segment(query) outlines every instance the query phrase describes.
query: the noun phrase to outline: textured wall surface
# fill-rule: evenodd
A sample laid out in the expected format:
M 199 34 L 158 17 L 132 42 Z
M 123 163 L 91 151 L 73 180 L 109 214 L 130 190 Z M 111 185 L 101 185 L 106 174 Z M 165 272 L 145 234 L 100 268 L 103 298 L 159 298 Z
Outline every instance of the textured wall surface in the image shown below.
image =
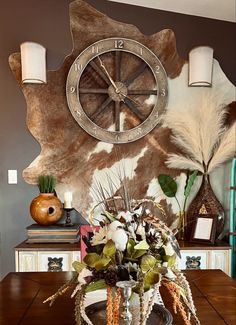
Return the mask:
M 30 131 L 40 144 L 42 153 L 23 172 L 24 179 L 29 183 L 34 184 L 41 173 L 50 173 L 56 176 L 58 183 L 57 189 L 59 196 L 63 197 L 63 188 L 73 190 L 75 206 L 85 217 L 91 205 L 92 197 L 91 192 L 95 179 L 99 182 L 104 178 L 104 174 L 112 169 L 114 171 L 123 157 L 126 161 L 123 166 L 130 181 L 129 187 L 134 189 L 133 197 L 140 198 L 146 195 L 152 180 L 161 172 L 167 172 L 164 162 L 167 152 L 173 151 L 173 147 L 168 138 L 168 130 L 157 127 L 149 134 L 141 139 L 129 144 L 114 145 L 98 141 L 85 132 L 74 120 L 68 108 L 65 88 L 68 71 L 75 58 L 89 45 L 98 40 L 110 37 L 124 37 L 136 40 L 147 46 L 159 57 L 167 72 L 169 81 L 179 76 L 184 62 L 177 54 L 174 33 L 168 29 L 150 36 L 143 35 L 135 26 L 117 22 L 104 15 L 82 1 L 72 2 L 70 8 L 71 26 L 74 44 L 72 54 L 67 57 L 58 71 L 47 71 L 47 84 L 43 85 L 21 84 L 21 74 L 20 53 L 10 55 L 10 65 L 22 89 L 27 102 L 27 124 Z M 132 120 L 132 112 L 127 112 L 124 120 Z M 92 77 L 88 74 L 86 81 L 90 86 Z M 147 83 L 147 80 L 141 78 L 140 82 Z M 175 176 L 177 172 L 167 171 Z M 109 128 L 113 122 L 108 120 Z M 105 111 L 102 118 L 107 118 Z M 148 166 L 146 161 L 150 162 Z
M 202 100 L 202 96 L 210 95 L 222 97 L 226 105 L 234 101 L 234 88 L 224 75 L 216 61 L 214 65 L 213 87 L 208 89 L 202 88 L 192 88 L 187 86 L 188 65 L 177 54 L 175 37 L 171 30 L 164 30 L 149 36 L 145 36 L 134 26 L 118 22 L 99 12 L 85 2 L 78 0 L 70 4 L 70 22 L 73 39 L 73 51 L 65 60 L 62 66 L 56 71 L 47 71 L 47 85 L 21 85 L 23 92 L 27 102 L 27 123 L 30 131 L 40 144 L 42 153 L 23 172 L 24 179 L 33 185 L 41 173 L 50 173 L 55 175 L 58 181 L 57 191 L 60 197 L 63 198 L 63 191 L 70 189 L 74 194 L 74 202 L 76 209 L 86 217 L 93 205 L 97 203 L 93 191 L 96 186 L 96 182 L 102 183 L 105 188 L 109 189 L 107 176 L 108 174 L 113 183 L 117 183 L 118 170 L 121 165 L 125 170 L 132 197 L 138 199 L 148 196 L 161 200 L 167 206 L 166 199 L 162 196 L 156 178 L 159 173 L 167 173 L 175 176 L 181 173 L 179 171 L 167 170 L 165 163 L 167 153 L 174 151 L 174 147 L 170 142 L 168 129 L 157 126 L 146 136 L 132 143 L 114 145 L 99 141 L 88 134 L 75 122 L 67 106 L 65 88 L 68 71 L 75 58 L 88 46 L 98 40 L 110 37 L 124 37 L 133 39 L 142 43 L 152 50 L 160 59 L 167 73 L 170 91 L 167 109 L 180 110 L 187 106 L 194 111 Z M 20 57 L 19 53 L 10 56 L 10 65 L 19 83 L 21 84 L 21 72 Z M 87 88 L 91 87 L 92 79 L 89 72 L 86 79 Z M 173 213 L 168 205 L 169 218 L 168 223 L 173 220 Z M 133 114 L 128 111 L 125 116 L 125 120 L 130 120 Z M 102 118 L 107 119 L 107 113 L 103 112 Z M 180 200 L 183 200 L 183 190 L 180 194 Z M 113 124 L 112 119 L 107 126 L 109 127 Z M 179 212 L 173 207 L 173 212 Z M 89 106 L 92 102 L 89 97 Z M 143 83 L 147 82 L 144 78 Z
M 48 74 L 53 70 L 59 71 L 66 55 L 70 54 L 72 47 L 69 19 L 69 6 L 70 0 L 50 0 L 46 1 L 28 0 L 20 1 L 2 1 L 0 13 L 0 143 L 1 154 L 0 161 L 0 277 L 11 271 L 14 271 L 14 246 L 25 239 L 26 233 L 25 228 L 32 223 L 29 213 L 29 205 L 33 197 L 37 195 L 38 191 L 36 187 L 26 183 L 21 175 L 23 171 L 33 162 L 32 167 L 37 166 L 37 156 L 41 154 L 41 147 L 28 130 L 28 113 L 26 109 L 26 101 L 8 65 L 8 56 L 15 52 L 19 52 L 19 45 L 23 42 L 29 40 L 40 43 L 47 48 L 47 58 Z M 150 35 L 165 29 L 172 29 L 176 37 L 177 47 L 180 57 L 187 59 L 189 51 L 195 46 L 205 44 L 214 47 L 214 56 L 220 64 L 215 61 L 214 80 L 218 80 L 214 86 L 214 93 L 220 87 L 233 88 L 227 79 L 236 82 L 235 50 L 234 46 L 235 38 L 235 24 L 226 22 L 178 14 L 121 4 L 108 2 L 104 0 L 87 0 L 93 6 L 115 20 L 130 24 L 136 25 L 144 35 Z M 184 102 L 192 104 L 196 93 L 203 90 L 187 89 L 187 65 L 184 65 L 178 78 L 168 80 L 170 93 L 168 109 L 176 107 Z M 212 175 L 212 180 L 217 196 L 226 203 L 228 197 L 227 193 L 229 175 L 227 167 Z M 154 174 L 158 173 L 158 165 L 153 161 L 149 151 L 138 152 L 136 148 L 132 161 L 128 155 L 125 163 L 129 166 L 129 171 L 141 172 L 137 167 L 137 161 L 142 165 L 142 159 L 148 162 Z M 101 168 L 94 171 L 90 176 L 94 182 L 95 177 L 102 177 L 107 171 L 106 166 L 108 154 L 112 148 L 98 141 L 89 159 L 94 159 L 104 153 Z M 18 169 L 18 185 L 7 185 L 7 169 Z M 148 184 L 147 194 L 154 193 L 161 199 L 161 193 L 155 181 L 151 180 Z M 69 184 L 64 182 L 59 189 L 60 194 L 69 188 Z M 78 205 L 83 193 L 78 191 L 77 196 L 78 211 L 83 209 Z M 144 170 L 149 180 L 149 169 L 147 163 Z M 77 170 L 78 174 L 82 171 L 78 162 Z M 84 156 L 88 154 L 84 150 L 80 155 Z M 68 124 L 76 123 L 68 119 Z M 115 163 L 111 169 L 111 171 L 116 169 Z M 173 206 L 173 210 L 177 212 L 177 207 Z M 159 153 L 161 160 L 164 157 Z M 162 138 L 158 137 L 159 143 Z M 181 176 L 180 181 L 185 179 Z M 168 150 L 173 150 L 170 146 Z M 220 182 L 224 178 L 224 183 Z

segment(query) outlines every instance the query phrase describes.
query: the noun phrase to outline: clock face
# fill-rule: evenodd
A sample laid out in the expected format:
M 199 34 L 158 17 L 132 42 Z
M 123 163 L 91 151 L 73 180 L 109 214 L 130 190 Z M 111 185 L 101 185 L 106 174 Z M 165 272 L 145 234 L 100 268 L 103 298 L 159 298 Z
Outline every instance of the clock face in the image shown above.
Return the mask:
M 152 51 L 142 44 L 134 40 L 123 38 L 108 38 L 94 43 L 85 49 L 75 60 L 70 69 L 67 80 L 66 90 L 68 105 L 73 116 L 80 126 L 88 133 L 99 140 L 111 143 L 126 143 L 134 141 L 144 136 L 152 130 L 158 124 L 160 116 L 163 112 L 167 103 L 168 93 L 168 87 L 166 73 L 160 61 Z

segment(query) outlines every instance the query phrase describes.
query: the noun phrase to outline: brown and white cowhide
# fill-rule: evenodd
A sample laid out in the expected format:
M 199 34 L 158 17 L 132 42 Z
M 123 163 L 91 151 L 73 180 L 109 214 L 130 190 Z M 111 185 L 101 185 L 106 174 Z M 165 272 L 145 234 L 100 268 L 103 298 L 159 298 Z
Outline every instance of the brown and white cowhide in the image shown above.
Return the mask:
M 115 145 L 98 141 L 81 129 L 72 117 L 67 105 L 65 88 L 67 75 L 70 67 L 75 58 L 89 45 L 98 40 L 110 37 L 122 37 L 131 38 L 142 43 L 151 49 L 159 58 L 162 62 L 168 75 L 169 91 L 169 100 L 167 109 L 178 110 L 186 104 L 193 110 L 198 109 L 198 105 L 202 96 L 208 92 L 214 95 L 224 94 L 226 105 L 234 100 L 235 89 L 223 73 L 217 61 L 214 59 L 213 87 L 208 89 L 188 87 L 188 64 L 178 56 L 175 37 L 173 31 L 167 29 L 149 36 L 143 35 L 135 26 L 115 21 L 99 12 L 83 1 L 75 1 L 70 4 L 70 21 L 73 39 L 73 52 L 66 57 L 61 67 L 56 71 L 47 71 L 47 84 L 43 85 L 27 84 L 21 84 L 21 72 L 20 53 L 13 53 L 9 59 L 10 66 L 21 87 L 27 103 L 27 124 L 31 133 L 41 146 L 41 151 L 39 155 L 23 172 L 24 180 L 30 184 L 35 184 L 38 176 L 44 173 L 56 175 L 58 183 L 56 189 L 59 197 L 63 200 L 63 192 L 70 190 L 74 192 L 74 206 L 86 219 L 90 209 L 98 200 L 93 191 L 99 181 L 105 188 L 109 186 L 107 180 L 109 176 L 119 188 L 118 171 L 124 168 L 131 194 L 133 198 L 155 197 L 157 201 L 161 202 L 168 214 L 167 223 L 171 224 L 179 211 L 174 199 L 166 199 L 157 182 L 156 177 L 161 173 L 167 173 L 176 177 L 179 184 L 179 197 L 183 199 L 183 191 L 186 175 L 180 171 L 167 169 L 165 162 L 167 153 L 177 151 L 169 139 L 170 131 L 166 128 L 157 127 L 142 139 L 129 144 Z M 147 105 L 153 98 L 147 98 Z M 219 183 L 224 175 L 220 175 Z

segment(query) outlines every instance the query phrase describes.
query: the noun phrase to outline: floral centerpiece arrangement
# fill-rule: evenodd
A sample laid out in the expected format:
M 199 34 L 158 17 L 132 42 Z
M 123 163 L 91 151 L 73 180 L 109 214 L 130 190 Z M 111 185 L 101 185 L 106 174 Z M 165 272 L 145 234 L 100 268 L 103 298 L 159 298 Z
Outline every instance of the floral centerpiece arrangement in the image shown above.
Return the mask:
M 91 240 L 85 239 L 87 246 L 87 253 L 82 262 L 76 261 L 72 264 L 76 272 L 72 280 L 65 284 L 53 295 L 46 300 L 52 304 L 56 298 L 72 287 L 73 289 L 72 297 L 75 297 L 75 312 L 76 324 L 92 324 L 85 311 L 85 300 L 87 293 L 104 288 L 107 292 L 106 313 L 106 325 L 120 325 L 125 314 L 121 312 L 122 292 L 122 283 L 131 283 L 133 293 L 130 300 L 130 305 L 134 295 L 138 300 L 135 320 L 131 323 L 137 325 L 144 325 L 151 313 L 158 294 L 160 285 L 164 286 L 172 298 L 174 311 L 179 313 L 183 319 L 183 324 L 191 324 L 190 319 L 192 315 L 195 323 L 199 324 L 190 289 L 187 281 L 183 274 L 176 267 L 176 258 L 180 253 L 179 245 L 173 233 L 161 220 L 161 216 L 164 212 L 160 205 L 150 200 L 144 199 L 130 202 L 129 210 L 111 211 L 104 210 L 101 215 L 102 219 L 99 221 L 100 227 L 94 227 L 94 233 Z M 146 206 L 151 202 L 160 212 L 160 216 L 154 216 Z M 90 216 L 90 222 L 93 226 L 94 218 L 94 209 Z M 148 300 L 146 297 L 148 292 Z

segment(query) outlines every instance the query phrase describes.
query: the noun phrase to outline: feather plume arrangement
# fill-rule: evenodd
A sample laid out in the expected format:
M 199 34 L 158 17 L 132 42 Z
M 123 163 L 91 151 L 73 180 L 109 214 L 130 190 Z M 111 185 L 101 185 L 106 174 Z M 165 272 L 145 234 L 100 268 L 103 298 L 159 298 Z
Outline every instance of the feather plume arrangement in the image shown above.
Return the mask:
M 234 155 L 236 151 L 236 123 L 235 123 L 229 128 L 228 128 L 222 136 L 219 144 L 215 151 L 213 156 L 210 162 L 208 167 L 208 171 L 209 173 L 215 169 L 218 166 L 224 162 L 232 158 Z
M 183 154 L 169 154 L 165 164 L 170 168 L 176 168 L 181 169 L 196 170 L 196 169 L 202 173 L 209 173 L 234 156 L 236 152 L 236 125 L 235 121 L 228 129 L 225 125 L 225 121 L 227 116 L 228 108 L 225 104 L 219 104 L 219 99 L 216 99 L 210 96 L 204 96 L 199 107 L 195 111 L 188 109 L 177 112 L 173 110 L 167 111 L 162 120 L 164 125 L 165 126 L 171 129 L 172 133 L 171 141 L 179 148 L 180 148 Z

